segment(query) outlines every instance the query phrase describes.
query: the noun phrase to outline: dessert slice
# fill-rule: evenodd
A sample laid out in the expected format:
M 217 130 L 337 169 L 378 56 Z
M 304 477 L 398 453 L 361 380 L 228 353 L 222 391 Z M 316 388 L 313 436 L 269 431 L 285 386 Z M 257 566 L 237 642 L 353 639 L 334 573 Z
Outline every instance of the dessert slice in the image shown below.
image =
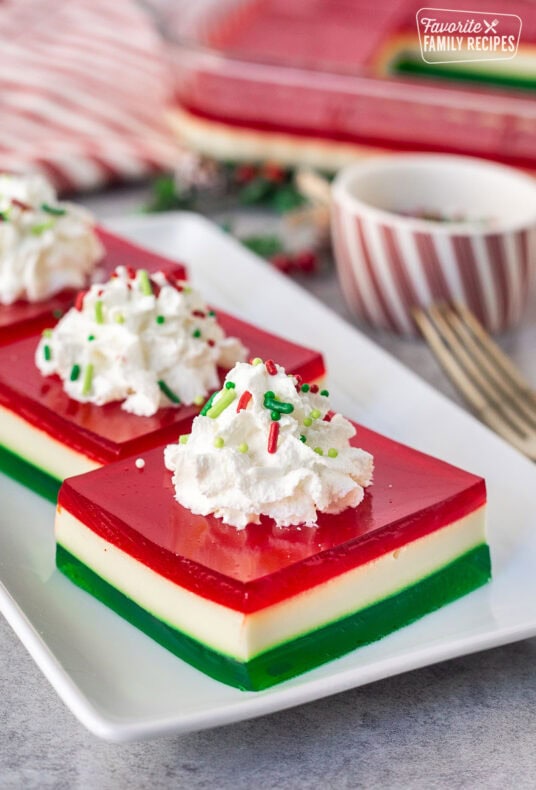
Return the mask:
M 490 558 L 485 536 L 485 482 L 480 478 L 351 423 L 330 411 L 327 394 L 313 393 L 293 378 L 284 382 L 278 367 L 272 381 L 261 380 L 238 365 L 228 376 L 223 389 L 194 424 L 189 438 L 166 451 L 166 462 L 174 471 L 174 480 L 165 466 L 162 448 L 64 482 L 59 495 L 56 521 L 57 567 L 71 579 L 185 661 L 214 678 L 243 689 L 259 691 L 380 638 L 484 584 L 490 577 Z M 374 455 L 374 484 L 369 482 Z
M 151 271 L 177 269 L 178 264 L 147 251 L 95 226 L 91 215 L 80 206 L 58 201 L 53 188 L 40 176 L 23 177 L 0 175 L 0 344 L 33 334 L 52 324 L 73 304 L 77 290 L 86 287 L 90 281 L 103 281 L 121 263 L 137 268 L 145 268 Z M 184 268 L 180 267 L 183 277 Z
M 95 344 L 96 360 L 82 355 L 70 367 L 65 383 L 56 375 L 44 377 L 35 365 L 36 347 L 44 363 L 52 362 L 52 353 L 61 353 L 57 346 L 50 346 L 51 338 L 29 337 L 0 347 L 0 470 L 55 502 L 61 481 L 68 476 L 85 472 L 111 462 L 168 442 L 176 441 L 181 432 L 186 432 L 200 409 L 199 396 L 178 402 L 177 392 L 185 394 L 173 378 L 160 379 L 156 394 L 159 409 L 152 413 L 145 408 L 154 393 L 155 386 L 143 389 L 145 380 L 129 402 L 136 413 L 125 410 L 119 401 L 105 402 L 111 390 L 109 377 L 110 359 L 107 355 L 108 336 L 105 324 L 97 327 L 91 345 Z M 232 338 L 238 338 L 250 353 L 266 356 L 277 355 L 291 371 L 301 375 L 304 381 L 317 381 L 324 375 L 324 363 L 321 354 L 265 332 L 218 310 L 218 331 Z M 205 372 L 201 378 L 204 389 L 199 387 L 199 375 L 190 367 L 190 379 L 198 381 L 194 392 L 201 394 L 223 379 L 224 368 L 214 368 L 215 382 Z M 160 341 L 157 337 L 158 360 L 166 350 L 165 337 L 166 323 L 160 324 L 155 320 L 153 330 L 161 333 Z M 211 341 L 200 337 L 197 341 L 200 348 L 193 356 L 194 360 L 204 359 L 204 347 Z M 114 382 L 125 389 L 118 362 Z M 86 296 L 89 309 L 96 309 L 93 297 Z M 88 336 L 83 336 L 83 353 L 87 354 Z M 73 349 L 61 349 L 70 363 L 68 355 Z M 106 330 L 101 343 L 98 329 Z M 100 364 L 104 367 L 103 376 L 99 379 Z M 226 365 L 224 353 L 218 364 Z M 194 317 L 200 324 L 208 318 Z M 118 397 L 126 397 L 123 390 Z

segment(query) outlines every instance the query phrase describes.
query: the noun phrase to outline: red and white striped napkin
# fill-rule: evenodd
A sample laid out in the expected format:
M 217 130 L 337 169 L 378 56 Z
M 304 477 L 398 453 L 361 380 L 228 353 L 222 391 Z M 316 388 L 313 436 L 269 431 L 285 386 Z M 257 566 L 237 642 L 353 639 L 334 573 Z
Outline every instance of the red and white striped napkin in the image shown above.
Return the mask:
M 163 118 L 169 85 L 159 37 L 145 11 L 131 0 L 0 0 L 0 170 L 22 172 L 38 170 L 48 176 L 60 191 L 93 189 L 115 181 L 136 179 L 173 165 L 176 150 Z

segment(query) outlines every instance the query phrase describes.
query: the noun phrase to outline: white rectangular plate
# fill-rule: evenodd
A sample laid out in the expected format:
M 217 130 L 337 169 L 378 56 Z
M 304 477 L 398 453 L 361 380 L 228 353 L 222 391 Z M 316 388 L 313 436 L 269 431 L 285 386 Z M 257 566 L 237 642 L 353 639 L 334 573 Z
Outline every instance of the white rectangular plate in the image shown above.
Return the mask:
M 74 585 L 54 569 L 53 507 L 0 474 L 0 609 L 70 710 L 95 734 L 113 740 L 128 740 L 210 727 L 268 713 L 435 662 L 536 635 L 536 470 L 533 465 L 296 285 L 267 266 L 208 221 L 194 214 L 177 214 L 113 221 L 112 228 L 145 246 L 188 263 L 193 281 L 213 304 L 229 310 L 262 327 L 324 351 L 328 366 L 329 386 L 336 409 L 390 436 L 486 477 L 489 491 L 489 531 L 495 576 L 492 584 L 376 643 L 264 692 L 245 693 L 213 681 L 174 657 Z

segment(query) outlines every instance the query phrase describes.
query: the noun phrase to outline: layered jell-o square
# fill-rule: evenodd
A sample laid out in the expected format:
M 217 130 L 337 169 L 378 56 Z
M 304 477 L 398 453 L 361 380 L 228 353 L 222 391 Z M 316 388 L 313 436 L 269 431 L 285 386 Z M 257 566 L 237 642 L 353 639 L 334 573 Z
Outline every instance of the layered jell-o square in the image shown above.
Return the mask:
M 485 480 L 409 448 L 360 426 L 351 443 L 372 453 L 375 460 L 374 480 L 360 505 L 335 515 L 320 514 L 314 526 L 279 527 L 267 518 L 240 531 L 213 516 L 196 516 L 176 502 L 170 473 L 165 467 L 162 448 L 65 481 L 59 493 L 56 523 L 57 565 L 65 575 L 182 659 L 217 680 L 244 689 L 259 690 L 288 679 L 389 634 L 477 588 L 490 578 L 490 557 L 485 535 Z
M 118 401 L 101 405 L 76 401 L 68 397 L 59 378 L 55 376 L 43 377 L 35 363 L 35 353 L 39 338 L 34 336 L 13 342 L 0 348 L 0 470 L 55 502 L 61 481 L 68 476 L 79 474 L 168 442 L 176 442 L 180 434 L 188 431 L 192 421 L 201 409 L 199 405 L 165 406 L 150 418 L 125 412 Z M 319 353 L 264 331 L 218 310 L 218 321 L 226 335 L 239 338 L 252 356 L 267 358 L 274 356 L 280 359 L 290 373 L 299 374 L 305 382 L 317 382 L 325 373 L 323 358 Z M 221 381 L 226 371 L 219 370 Z
M 10 305 L 0 305 L 0 345 L 34 334 L 53 325 L 73 305 L 77 292 L 72 289 L 65 289 L 51 298 L 37 302 L 20 300 Z M 176 273 L 177 278 L 187 277 L 185 267 L 174 261 L 158 255 L 106 230 L 100 226 L 94 230 L 105 250 L 104 258 L 96 264 L 94 275 L 95 281 L 101 282 L 107 279 L 118 265 L 128 265 L 135 269 L 145 269 L 150 272 L 163 271 Z

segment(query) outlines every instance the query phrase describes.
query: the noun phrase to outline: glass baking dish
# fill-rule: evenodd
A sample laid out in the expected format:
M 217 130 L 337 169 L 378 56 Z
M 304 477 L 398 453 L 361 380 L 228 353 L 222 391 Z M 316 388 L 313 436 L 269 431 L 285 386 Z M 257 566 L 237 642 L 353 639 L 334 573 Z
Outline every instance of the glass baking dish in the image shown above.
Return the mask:
M 516 13 L 524 21 L 518 56 L 502 63 L 481 62 L 441 69 L 443 65 L 427 66 L 421 58 L 415 13 L 419 7 L 415 0 L 376 2 L 369 0 L 202 0 L 177 0 L 165 6 L 160 18 L 168 43 L 173 82 L 173 105 L 168 116 L 174 128 L 187 143 L 202 152 L 224 159 L 273 159 L 292 164 L 307 163 L 332 171 L 358 155 L 388 150 L 437 151 L 465 154 L 495 159 L 536 171 L 536 6 L 528 0 L 481 0 L 489 13 Z M 465 0 L 468 8 L 480 5 L 478 0 Z

